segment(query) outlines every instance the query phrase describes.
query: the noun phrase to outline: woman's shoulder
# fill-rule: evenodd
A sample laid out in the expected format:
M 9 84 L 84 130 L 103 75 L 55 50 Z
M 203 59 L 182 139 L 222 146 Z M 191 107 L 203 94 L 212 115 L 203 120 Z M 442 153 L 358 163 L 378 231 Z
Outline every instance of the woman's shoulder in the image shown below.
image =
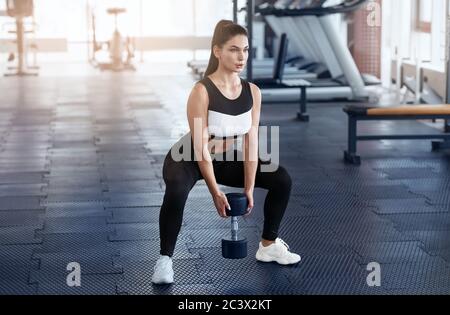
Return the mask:
M 200 103 L 209 103 L 209 99 L 207 90 L 205 85 L 200 82 L 202 81 L 197 81 L 194 85 L 191 90 L 189 99 L 195 103 L 195 104 Z
M 260 91 L 259 87 L 255 84 L 251 82 L 249 82 L 247 81 L 249 85 L 253 92 L 254 91 Z
M 207 96 L 207 88 L 204 79 L 201 80 L 196 82 L 193 87 L 191 92 L 196 94 L 201 95 Z
M 255 84 L 251 82 L 246 80 L 246 79 L 241 78 L 241 81 L 249 87 L 252 91 L 253 92 L 260 92 L 260 91 L 259 87 Z
M 261 96 L 261 91 L 257 85 L 251 82 L 249 82 L 245 80 L 244 80 L 248 85 L 251 91 L 252 95 L 252 96 L 256 96 L 260 98 Z

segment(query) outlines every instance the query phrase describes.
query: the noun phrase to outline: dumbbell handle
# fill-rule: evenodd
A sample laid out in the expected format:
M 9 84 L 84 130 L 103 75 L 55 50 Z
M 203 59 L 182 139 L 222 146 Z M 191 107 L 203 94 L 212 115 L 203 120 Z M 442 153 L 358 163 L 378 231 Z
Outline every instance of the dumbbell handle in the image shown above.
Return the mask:
M 238 240 L 238 234 L 237 236 L 238 228 L 238 218 L 236 217 L 231 217 L 231 239 L 234 240 Z

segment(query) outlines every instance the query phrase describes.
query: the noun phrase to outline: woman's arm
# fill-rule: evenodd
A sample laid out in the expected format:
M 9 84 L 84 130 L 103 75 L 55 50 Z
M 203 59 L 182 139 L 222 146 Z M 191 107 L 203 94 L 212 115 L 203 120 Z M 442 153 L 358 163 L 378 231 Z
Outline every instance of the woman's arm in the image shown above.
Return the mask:
M 207 126 L 208 105 L 209 103 L 208 95 L 205 87 L 201 84 L 197 84 L 193 89 L 189 97 L 187 107 L 187 112 L 188 120 L 194 147 L 194 152 L 202 175 L 213 198 L 216 207 L 221 217 L 226 217 L 225 207 L 230 208 L 225 195 L 221 191 L 216 181 L 211 156 L 208 149 L 208 144 L 209 136 Z
M 252 117 L 252 126 L 249 132 L 245 135 L 243 143 L 244 163 L 244 170 L 245 182 L 244 191 L 248 198 L 249 202 L 249 212 L 253 207 L 253 194 L 255 183 L 255 178 L 257 170 L 258 162 L 258 136 L 260 116 L 261 104 L 261 93 L 259 88 L 255 84 L 250 83 L 253 98 Z

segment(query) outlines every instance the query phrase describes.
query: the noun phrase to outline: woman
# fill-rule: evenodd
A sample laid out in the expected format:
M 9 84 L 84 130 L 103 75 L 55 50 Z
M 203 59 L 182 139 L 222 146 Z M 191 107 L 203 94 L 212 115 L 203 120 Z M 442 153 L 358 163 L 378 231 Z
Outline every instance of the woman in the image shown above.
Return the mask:
M 244 28 L 230 21 L 222 20 L 217 25 L 214 32 L 210 59 L 204 78 L 193 87 L 187 105 L 187 110 L 190 132 L 174 145 L 165 158 L 163 169 L 163 176 L 166 188 L 159 221 L 161 246 L 160 257 L 156 263 L 152 280 L 155 284 L 173 283 L 172 257 L 182 222 L 184 208 L 189 192 L 198 180 L 204 179 L 210 192 L 216 208 L 221 217 L 226 218 L 225 208 L 230 208 L 226 197 L 217 184 L 243 188 L 248 200 L 248 215 L 253 207 L 253 195 L 254 187 L 260 187 L 268 190 L 264 205 L 264 229 L 256 256 L 257 260 L 267 262 L 273 261 L 285 265 L 299 263 L 300 255 L 289 252 L 288 246 L 278 236 L 278 229 L 289 200 L 291 188 L 291 178 L 285 169 L 279 165 L 275 172 L 261 172 L 261 161 L 258 157 L 258 131 L 261 103 L 261 93 L 257 86 L 240 78 L 239 74 L 245 67 L 249 53 L 247 32 Z M 234 159 L 239 152 L 231 149 L 237 137 L 242 137 L 241 159 L 229 161 L 223 157 L 231 152 Z M 180 153 L 185 158 L 179 159 Z

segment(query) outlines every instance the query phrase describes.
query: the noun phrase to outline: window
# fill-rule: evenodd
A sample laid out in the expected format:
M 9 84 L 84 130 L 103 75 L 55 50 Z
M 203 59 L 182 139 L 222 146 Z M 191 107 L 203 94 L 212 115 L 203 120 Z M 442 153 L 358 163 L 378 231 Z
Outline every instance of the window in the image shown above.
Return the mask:
M 416 0 L 416 30 L 420 32 L 427 33 L 431 33 L 431 29 L 432 11 L 433 1 L 427 0 Z

